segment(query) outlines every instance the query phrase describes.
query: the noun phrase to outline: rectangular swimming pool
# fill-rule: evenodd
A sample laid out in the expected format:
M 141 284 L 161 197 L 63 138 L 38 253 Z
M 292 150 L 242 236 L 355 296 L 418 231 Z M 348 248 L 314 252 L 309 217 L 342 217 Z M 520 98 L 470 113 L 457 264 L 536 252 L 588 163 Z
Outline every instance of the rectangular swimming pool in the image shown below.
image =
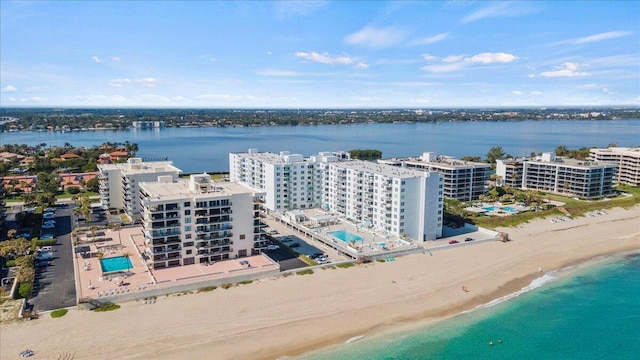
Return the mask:
M 362 241 L 363 239 L 362 237 L 356 234 L 350 233 L 349 231 L 343 230 L 338 230 L 340 231 L 330 232 L 328 234 L 344 242 L 358 241 Z
M 105 258 L 101 259 L 100 262 L 102 270 L 103 275 L 108 274 L 120 272 L 127 271 L 133 268 L 132 262 L 129 257 L 121 256 L 115 256 L 117 257 Z

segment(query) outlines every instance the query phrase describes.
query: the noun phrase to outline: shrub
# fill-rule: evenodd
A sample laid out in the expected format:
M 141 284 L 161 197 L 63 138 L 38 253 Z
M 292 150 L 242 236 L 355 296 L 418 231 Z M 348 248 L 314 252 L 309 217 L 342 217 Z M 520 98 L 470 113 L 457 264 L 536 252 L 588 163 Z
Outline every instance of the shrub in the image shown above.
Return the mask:
M 223 284 L 220 287 L 224 289 L 227 289 L 233 286 L 233 284 L 227 283 Z
M 93 310 L 96 312 L 103 312 L 115 310 L 120 308 L 120 305 L 112 303 L 108 303 L 108 304 L 103 305 Z
M 70 194 L 78 194 L 80 192 L 80 188 L 76 186 L 69 186 L 66 188 L 66 192 Z
M 5 266 L 8 268 L 16 266 L 15 261 L 15 259 L 11 259 L 13 260 L 7 260 Z
M 252 280 L 244 280 L 246 281 L 242 281 L 237 284 L 239 285 L 245 285 L 250 284 L 254 281 Z
M 300 271 L 295 274 L 299 275 L 302 275 L 313 274 L 313 270 L 312 269 L 308 269 L 306 270 Z
M 35 244 L 38 247 L 47 246 L 51 246 L 56 245 L 57 241 L 57 239 L 40 240 L 36 238 L 32 240 L 34 245 Z
M 68 310 L 69 309 L 56 309 L 58 310 L 53 310 L 51 313 L 51 317 L 54 318 L 58 318 L 63 316 L 67 314 Z
M 214 286 L 209 286 L 205 287 L 202 287 L 198 289 L 198 292 L 209 292 L 214 290 L 218 287 Z
M 376 260 L 378 262 L 379 262 L 383 263 L 387 261 L 386 260 L 381 258 Z
M 336 267 L 341 268 L 347 268 L 355 266 L 355 264 L 350 262 L 349 263 L 345 263 L 337 264 Z
M 21 283 L 19 286 L 18 293 L 20 297 L 27 299 L 31 296 L 32 290 L 32 286 L 33 284 L 29 282 L 24 282 L 26 283 Z

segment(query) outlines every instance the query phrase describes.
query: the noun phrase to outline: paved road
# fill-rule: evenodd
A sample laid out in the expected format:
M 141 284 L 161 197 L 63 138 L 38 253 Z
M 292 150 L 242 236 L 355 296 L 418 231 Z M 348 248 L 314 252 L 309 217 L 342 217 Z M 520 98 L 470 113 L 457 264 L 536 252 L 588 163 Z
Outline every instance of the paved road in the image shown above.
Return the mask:
M 44 311 L 67 307 L 76 305 L 76 295 L 75 280 L 73 264 L 73 253 L 71 237 L 72 223 L 71 224 L 72 208 L 67 205 L 58 205 L 55 218 L 56 224 L 55 229 L 47 229 L 43 230 L 44 233 L 53 231 L 58 241 L 54 248 L 54 259 L 51 261 L 52 265 L 44 268 L 38 268 L 36 272 L 36 280 L 34 286 L 33 296 L 29 302 L 36 311 Z

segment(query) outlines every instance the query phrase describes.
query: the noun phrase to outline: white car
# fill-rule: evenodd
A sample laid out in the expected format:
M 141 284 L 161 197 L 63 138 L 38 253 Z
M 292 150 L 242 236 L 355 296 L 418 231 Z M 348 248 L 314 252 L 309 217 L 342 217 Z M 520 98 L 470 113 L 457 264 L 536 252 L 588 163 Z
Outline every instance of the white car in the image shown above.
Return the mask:
M 56 216 L 52 213 L 45 213 L 44 215 L 43 213 L 43 218 L 46 219 L 52 219 Z
M 274 235 L 279 234 L 279 231 L 277 230 L 271 230 L 270 229 L 269 234 Z
M 41 252 L 51 252 L 53 251 L 53 247 L 51 246 L 42 246 L 44 247 L 40 247 L 39 250 Z
M 277 245 L 268 245 L 267 248 L 267 250 L 271 251 L 274 250 L 278 250 L 279 248 L 279 246 Z

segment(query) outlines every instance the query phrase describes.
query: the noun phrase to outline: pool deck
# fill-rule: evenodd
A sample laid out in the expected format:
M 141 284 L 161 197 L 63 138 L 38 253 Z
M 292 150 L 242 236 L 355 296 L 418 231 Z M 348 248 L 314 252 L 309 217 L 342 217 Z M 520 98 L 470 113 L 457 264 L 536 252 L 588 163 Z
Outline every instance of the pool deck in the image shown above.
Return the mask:
M 220 280 L 240 274 L 245 275 L 258 274 L 279 269 L 279 265 L 263 255 L 258 255 L 216 262 L 210 265 L 198 264 L 154 270 L 148 269 L 141 256 L 144 251 L 144 237 L 141 227 L 121 228 L 119 236 L 115 230 L 100 230 L 105 233 L 102 241 L 84 244 L 89 245 L 93 254 L 101 250 L 105 257 L 123 256 L 128 254 L 133 266 L 127 273 L 102 275 L 100 260 L 97 256 L 84 257 L 80 254 L 74 254 L 77 295 L 78 299 L 88 297 L 100 300 L 102 297 L 116 298 L 120 295 L 129 295 L 135 292 L 141 292 L 148 289 L 165 289 L 169 292 L 170 288 L 179 285 L 201 282 L 209 280 Z M 248 261 L 250 265 L 241 265 L 240 261 Z M 85 240 L 88 238 L 80 234 L 79 239 Z

